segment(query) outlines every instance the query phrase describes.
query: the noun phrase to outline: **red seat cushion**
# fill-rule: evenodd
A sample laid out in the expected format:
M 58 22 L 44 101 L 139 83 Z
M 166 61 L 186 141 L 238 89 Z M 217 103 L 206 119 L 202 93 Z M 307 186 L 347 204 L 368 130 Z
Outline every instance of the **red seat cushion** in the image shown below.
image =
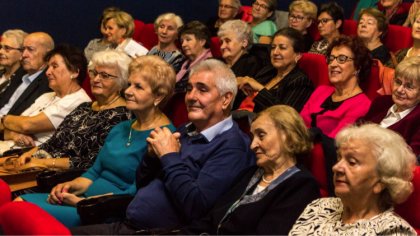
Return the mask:
M 412 182 L 413 184 L 414 190 L 410 197 L 403 203 L 395 206 L 395 211 L 409 223 L 412 227 L 416 229 L 417 233 L 420 234 L 420 166 L 416 166 L 416 169 L 414 170 L 414 174 Z
M 1 179 L 0 180 L 0 206 L 11 201 L 11 192 L 10 188 L 6 182 Z
M 50 215 L 45 211 L 39 207 L 34 204 L 27 202 L 10 202 L 0 207 L 0 225 L 2 230 L 4 234 L 9 235 L 71 235 L 70 231 L 60 222 Z

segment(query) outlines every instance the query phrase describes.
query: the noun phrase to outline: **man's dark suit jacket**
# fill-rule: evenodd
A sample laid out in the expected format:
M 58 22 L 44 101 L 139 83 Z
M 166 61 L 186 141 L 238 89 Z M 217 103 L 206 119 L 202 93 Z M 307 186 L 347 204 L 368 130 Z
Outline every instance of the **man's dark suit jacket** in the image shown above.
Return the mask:
M 44 70 L 26 89 L 11 108 L 8 114 L 13 115 L 19 115 L 34 103 L 34 102 L 38 97 L 47 92 L 50 92 L 51 90 L 48 85 L 49 85 L 47 77 Z M 26 73 L 21 66 L 12 77 L 10 84 L 4 92 L 0 96 L 0 108 L 7 104 L 12 95 L 22 82 L 22 78 Z

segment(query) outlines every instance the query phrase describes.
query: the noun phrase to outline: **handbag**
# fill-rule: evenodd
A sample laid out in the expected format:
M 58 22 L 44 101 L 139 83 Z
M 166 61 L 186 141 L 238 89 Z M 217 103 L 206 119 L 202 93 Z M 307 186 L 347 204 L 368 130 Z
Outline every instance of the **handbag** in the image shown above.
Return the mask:
M 10 175 L 23 173 L 28 172 L 35 172 L 47 169 L 46 165 L 39 164 L 29 161 L 23 165 L 19 165 L 18 160 L 19 162 L 19 156 L 8 156 L 10 157 L 5 157 L 1 158 L 0 165 L 0 174 L 3 175 Z

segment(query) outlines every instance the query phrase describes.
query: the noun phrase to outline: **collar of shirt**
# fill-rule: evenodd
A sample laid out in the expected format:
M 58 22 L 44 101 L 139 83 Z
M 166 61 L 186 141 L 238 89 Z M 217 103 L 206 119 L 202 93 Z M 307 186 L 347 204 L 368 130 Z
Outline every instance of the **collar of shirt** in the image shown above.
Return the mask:
M 397 107 L 395 103 L 393 106 L 391 106 L 387 113 L 386 118 L 389 118 L 394 117 L 398 120 L 400 120 L 402 119 L 410 113 L 415 107 L 413 107 L 409 109 L 407 109 L 401 112 L 397 112 Z
M 217 135 L 222 133 L 229 129 L 233 126 L 233 123 L 232 116 L 229 116 L 229 117 L 204 130 L 199 133 L 196 130 L 196 129 L 192 122 L 186 125 L 187 135 L 191 137 L 195 136 L 200 134 L 206 138 L 208 142 L 211 142 Z
M 26 74 L 22 77 L 23 82 L 30 83 L 34 81 L 44 70 L 45 69 L 42 69 L 33 74 L 32 75 Z

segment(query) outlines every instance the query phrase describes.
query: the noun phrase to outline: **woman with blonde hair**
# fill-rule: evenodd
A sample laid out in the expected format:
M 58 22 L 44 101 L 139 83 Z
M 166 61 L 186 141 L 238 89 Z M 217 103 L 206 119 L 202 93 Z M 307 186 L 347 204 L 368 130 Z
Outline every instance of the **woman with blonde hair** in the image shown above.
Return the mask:
M 304 40 L 305 47 L 305 51 L 309 51 L 310 48 L 314 41 L 308 31 L 309 27 L 316 21 L 317 13 L 317 7 L 312 1 L 306 0 L 297 0 L 292 2 L 289 6 L 288 26 L 297 30 L 302 33 Z
M 374 124 L 367 124 L 360 126 L 352 126 L 344 129 L 336 136 L 336 142 L 338 149 L 338 162 L 333 166 L 335 191 L 336 197 L 318 199 L 308 205 L 291 230 L 289 235 L 416 235 L 414 229 L 403 219 L 393 212 L 393 205 L 404 202 L 414 190 L 411 181 L 416 161 L 415 156 L 402 137 L 393 131 Z
M 161 57 L 173 67 L 176 73 L 179 71 L 181 66 L 185 59 L 183 55 L 178 48 L 177 44 L 178 36 L 179 29 L 183 26 L 183 22 L 180 16 L 173 13 L 166 13 L 157 17 L 154 23 L 155 31 L 158 37 L 158 44 L 151 49 L 148 53 L 148 55 L 156 55 Z

